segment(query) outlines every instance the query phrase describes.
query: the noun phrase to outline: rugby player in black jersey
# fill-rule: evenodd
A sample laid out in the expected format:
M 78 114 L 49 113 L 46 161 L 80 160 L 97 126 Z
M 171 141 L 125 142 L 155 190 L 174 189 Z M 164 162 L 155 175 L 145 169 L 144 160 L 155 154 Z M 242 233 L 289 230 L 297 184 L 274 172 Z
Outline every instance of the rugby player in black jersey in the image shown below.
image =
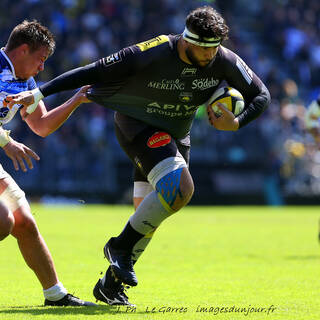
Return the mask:
M 216 117 L 208 105 L 209 122 L 217 129 L 222 130 L 236 131 L 258 117 L 267 107 L 270 101 L 268 89 L 238 55 L 221 45 L 228 35 L 228 27 L 219 13 L 210 6 L 196 8 L 187 17 L 184 32 L 178 35 L 162 35 L 150 40 L 125 48 L 94 63 L 67 72 L 34 90 L 7 97 L 8 105 L 19 103 L 26 105 L 35 105 L 41 98 L 60 91 L 76 88 L 85 85 L 92 85 L 86 94 L 89 99 L 104 106 L 115 110 L 115 130 L 119 143 L 135 166 L 134 193 L 136 211 L 129 219 L 122 232 L 116 237 L 112 237 L 104 247 L 104 253 L 110 264 L 105 276 L 98 281 L 94 289 L 94 295 L 97 299 L 109 304 L 130 304 L 123 290 L 123 285 L 135 286 L 138 282 L 133 266 L 149 242 L 154 232 L 164 220 L 185 206 L 191 199 L 194 188 L 193 181 L 188 168 L 190 145 L 190 129 L 198 107 L 206 102 L 223 81 L 241 92 L 246 102 L 244 111 L 236 117 L 221 105 L 218 105 L 223 115 Z

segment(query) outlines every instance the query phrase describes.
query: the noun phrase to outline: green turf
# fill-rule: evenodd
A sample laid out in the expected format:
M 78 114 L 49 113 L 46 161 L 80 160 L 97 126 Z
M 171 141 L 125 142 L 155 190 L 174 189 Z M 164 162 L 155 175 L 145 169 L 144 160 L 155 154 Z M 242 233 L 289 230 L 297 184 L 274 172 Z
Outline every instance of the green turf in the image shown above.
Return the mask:
M 140 282 L 139 287 L 129 289 L 130 300 L 138 305 L 135 311 L 103 305 L 92 308 L 62 308 L 42 307 L 43 299 L 41 288 L 32 272 L 25 266 L 14 239 L 10 237 L 1 243 L 0 270 L 0 319 L 10 320 L 31 319 L 144 319 L 148 320 L 159 319 L 278 319 L 289 320 L 320 319 L 320 279 L 319 275 L 320 251 L 317 238 L 320 207 L 286 207 L 275 209 L 264 207 L 188 207 L 163 223 L 150 245 L 135 268 Z M 70 291 L 81 298 L 93 301 L 92 289 L 102 271 L 106 269 L 107 263 L 102 254 L 102 248 L 109 237 L 119 233 L 132 211 L 131 207 L 121 206 L 100 206 L 48 207 L 32 205 L 32 209 L 42 233 L 52 253 L 60 279 Z M 272 306 L 276 309 L 272 312 L 257 312 Z M 253 313 L 240 312 L 240 308 L 250 308 Z

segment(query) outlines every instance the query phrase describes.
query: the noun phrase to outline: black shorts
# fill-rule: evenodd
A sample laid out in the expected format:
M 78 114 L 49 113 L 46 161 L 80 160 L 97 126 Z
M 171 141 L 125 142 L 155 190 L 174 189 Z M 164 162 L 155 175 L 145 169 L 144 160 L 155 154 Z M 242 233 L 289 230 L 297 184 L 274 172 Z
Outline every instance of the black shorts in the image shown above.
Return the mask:
M 121 122 L 116 121 L 115 126 L 115 130 L 118 141 L 122 148 L 134 164 L 134 181 L 148 181 L 147 176 L 152 169 L 160 162 L 165 159 L 171 157 L 180 157 L 184 158 L 187 164 L 189 164 L 190 152 L 190 145 L 185 145 L 171 137 L 171 135 L 160 129 L 142 123 L 141 131 L 136 130 L 137 134 L 126 134 L 127 126 L 121 126 Z

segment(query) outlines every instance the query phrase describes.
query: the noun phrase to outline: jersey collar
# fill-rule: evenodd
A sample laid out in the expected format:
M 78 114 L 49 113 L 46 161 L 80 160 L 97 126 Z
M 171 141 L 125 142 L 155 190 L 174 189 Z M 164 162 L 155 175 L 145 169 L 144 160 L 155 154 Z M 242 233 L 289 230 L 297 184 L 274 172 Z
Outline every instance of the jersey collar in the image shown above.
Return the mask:
M 16 81 L 18 78 L 16 76 L 14 67 L 11 61 L 4 51 L 4 48 L 1 48 L 0 50 L 0 54 L 2 54 L 2 55 L 6 60 L 10 68 L 14 78 Z

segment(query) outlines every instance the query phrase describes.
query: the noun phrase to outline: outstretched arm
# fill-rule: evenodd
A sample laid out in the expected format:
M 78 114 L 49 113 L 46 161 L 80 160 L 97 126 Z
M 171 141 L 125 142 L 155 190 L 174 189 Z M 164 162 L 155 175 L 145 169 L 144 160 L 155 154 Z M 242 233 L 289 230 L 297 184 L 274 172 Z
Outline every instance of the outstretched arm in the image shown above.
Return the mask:
M 39 87 L 30 91 L 25 91 L 14 95 L 10 95 L 6 97 L 3 101 L 3 105 L 12 108 L 14 104 L 20 104 L 26 107 L 25 112 L 25 116 L 32 113 L 37 109 L 40 100 L 49 95 L 63 91 L 76 89 L 82 86 L 96 83 L 101 80 L 101 73 L 99 68 L 98 63 L 93 63 L 86 66 L 71 70 L 59 76 Z
M 95 62 L 79 68 L 74 69 L 64 73 L 50 81 L 31 91 L 26 91 L 13 95 L 9 95 L 3 100 L 3 104 L 10 108 L 15 104 L 21 104 L 28 108 L 26 110 L 29 115 L 36 109 L 40 100 L 45 97 L 62 91 L 75 89 L 85 85 L 103 84 L 112 81 L 119 81 L 132 74 L 138 69 L 142 69 L 149 60 L 144 57 L 137 45 L 124 49 L 107 57 L 101 59 Z M 138 50 L 140 55 L 136 54 Z
M 78 106 L 82 103 L 87 103 L 91 101 L 86 97 L 86 90 L 91 86 L 83 86 L 79 91 L 63 104 L 49 111 L 48 112 L 43 101 L 40 101 L 38 107 L 33 113 L 26 117 L 26 107 L 22 108 L 20 112 L 22 117 L 26 119 L 25 120 L 28 125 L 33 132 L 42 137 L 46 137 L 47 136 L 59 128 L 69 117 Z

